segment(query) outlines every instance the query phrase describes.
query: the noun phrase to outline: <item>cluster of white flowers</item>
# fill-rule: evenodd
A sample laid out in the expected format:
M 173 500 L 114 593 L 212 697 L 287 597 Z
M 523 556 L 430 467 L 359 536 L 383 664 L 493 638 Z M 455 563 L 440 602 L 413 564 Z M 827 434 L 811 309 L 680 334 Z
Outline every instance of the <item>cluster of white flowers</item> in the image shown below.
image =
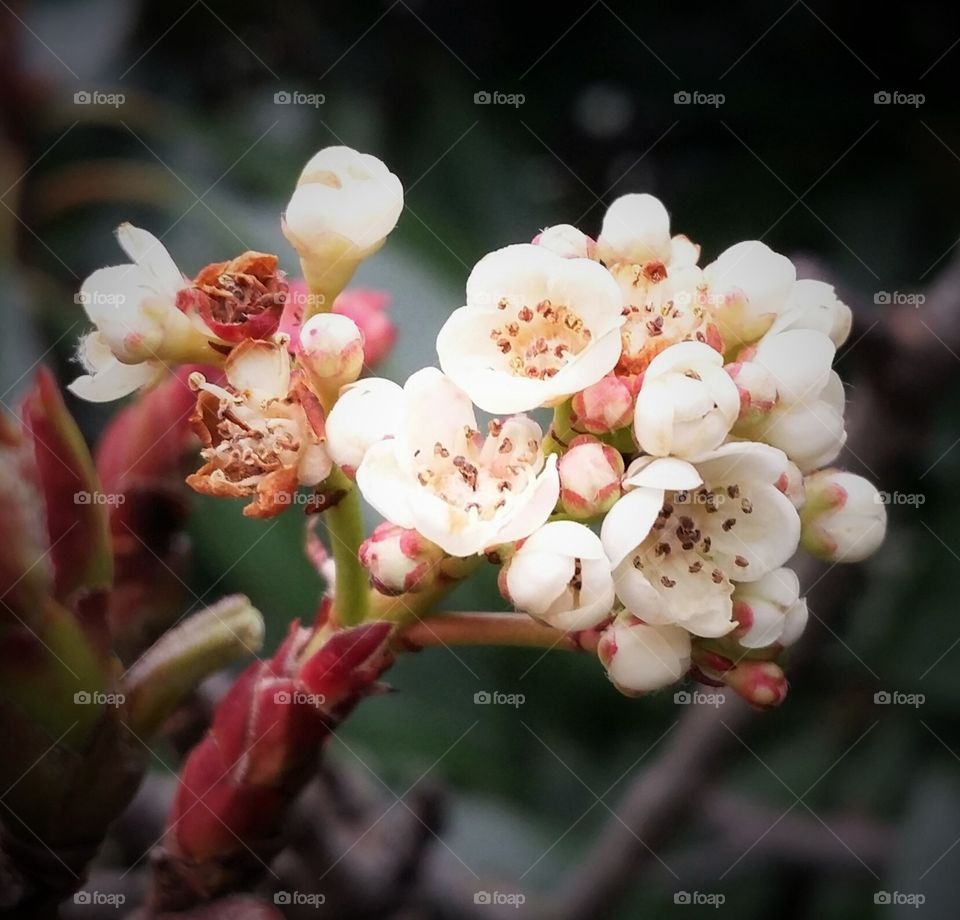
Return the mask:
M 482 257 L 466 281 L 466 305 L 452 312 L 436 340 L 440 368 L 416 372 L 402 390 L 386 381 L 365 381 L 335 405 L 328 424 L 332 450 L 348 458 L 363 496 L 391 523 L 417 532 L 453 557 L 486 552 L 502 564 L 500 590 L 515 608 L 559 630 L 597 632 L 599 654 L 615 684 L 627 694 L 649 691 L 681 679 L 692 667 L 701 675 L 718 675 L 742 659 L 762 661 L 761 687 L 745 688 L 755 703 L 780 702 L 779 690 L 769 691 L 769 660 L 801 635 L 808 615 L 796 575 L 785 567 L 801 543 L 826 559 L 862 559 L 880 545 L 886 522 L 872 486 L 858 476 L 819 470 L 838 456 L 844 444 L 844 390 L 830 364 L 851 327 L 851 312 L 825 283 L 797 279 L 793 263 L 758 241 L 740 242 L 700 269 L 698 245 L 670 233 L 667 211 L 652 195 L 626 195 L 610 206 L 596 242 L 572 226 L 548 227 L 529 244 L 513 244 Z M 525 412 L 554 407 L 554 424 L 547 436 Z M 479 430 L 473 406 L 490 413 L 511 414 Z M 816 481 L 817 497 L 807 498 L 805 484 Z M 371 394 L 390 393 L 379 409 Z
M 757 240 L 737 243 L 701 269 L 699 245 L 671 232 L 667 209 L 650 194 L 629 194 L 611 204 L 596 241 L 568 224 L 545 229 L 530 242 L 510 245 L 482 257 L 466 281 L 465 305 L 451 313 L 437 336 L 438 364 L 414 373 L 403 387 L 384 379 L 360 379 L 364 343 L 351 319 L 326 313 L 304 319 L 292 344 L 278 328 L 286 286 L 274 258 L 251 252 L 185 281 L 157 239 L 125 227 L 119 239 L 136 264 L 99 271 L 83 285 L 89 315 L 97 327 L 82 351 L 90 372 L 73 389 L 89 399 L 111 398 L 149 381 L 168 360 L 226 364 L 224 385 L 194 374 L 205 465 L 190 483 L 213 494 L 254 496 L 253 514 L 277 514 L 290 488 L 319 484 L 335 467 L 354 480 L 362 495 L 388 522 L 359 552 L 375 589 L 387 595 L 425 590 L 444 559 L 485 555 L 501 566 L 500 590 L 517 610 L 563 632 L 590 633 L 612 681 L 627 694 L 656 690 L 688 674 L 728 682 L 757 704 L 780 702 L 775 657 L 801 634 L 808 616 L 795 573 L 784 567 L 800 546 L 826 560 L 856 561 L 876 550 L 885 535 L 885 514 L 874 487 L 858 476 L 828 468 L 844 446 L 844 388 L 831 363 L 851 329 L 851 312 L 826 283 L 798 279 L 792 262 Z M 378 159 L 344 148 L 327 148 L 307 164 L 285 215 L 284 231 L 296 249 L 312 291 L 339 290 L 362 259 L 378 249 L 403 210 L 401 184 Z M 549 431 L 525 413 L 554 409 Z M 478 422 L 476 409 L 504 417 Z

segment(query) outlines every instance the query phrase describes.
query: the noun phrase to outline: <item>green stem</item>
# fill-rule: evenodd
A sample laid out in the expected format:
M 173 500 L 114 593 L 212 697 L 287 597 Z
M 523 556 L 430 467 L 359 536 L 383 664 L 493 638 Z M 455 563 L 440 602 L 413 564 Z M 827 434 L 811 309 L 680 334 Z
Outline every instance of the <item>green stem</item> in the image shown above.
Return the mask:
M 261 615 L 244 595 L 228 597 L 186 619 L 165 633 L 130 669 L 124 682 L 130 701 L 128 720 L 137 734 L 151 735 L 184 698 L 205 678 L 241 657 L 258 652 L 262 645 L 264 633 L 264 623 Z
M 334 612 L 337 622 L 344 626 L 356 625 L 368 617 L 370 591 L 367 574 L 361 565 L 358 556 L 359 548 L 365 536 L 358 492 L 350 481 L 339 469 L 335 469 L 326 482 L 326 486 L 331 490 L 343 490 L 345 494 L 336 504 L 326 510 L 323 515 L 329 535 L 336 574 Z
M 401 633 L 397 643 L 402 649 L 415 650 L 433 646 L 499 646 L 532 647 L 570 651 L 583 651 L 596 649 L 597 636 L 595 632 L 565 633 L 539 623 L 525 615 L 514 613 L 444 613 L 414 623 Z
M 543 448 L 544 454 L 557 453 L 563 453 L 570 441 L 576 434 L 572 427 L 571 421 L 572 413 L 572 400 L 568 400 L 555 408 L 552 423 L 549 431 L 543 442 Z

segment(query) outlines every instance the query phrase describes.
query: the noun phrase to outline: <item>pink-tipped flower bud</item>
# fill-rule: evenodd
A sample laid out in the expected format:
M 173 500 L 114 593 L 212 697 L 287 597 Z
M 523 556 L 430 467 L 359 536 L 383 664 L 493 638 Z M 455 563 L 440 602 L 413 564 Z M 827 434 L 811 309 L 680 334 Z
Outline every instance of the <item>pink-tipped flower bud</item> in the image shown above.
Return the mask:
M 882 494 L 866 479 L 857 475 L 835 469 L 826 469 L 805 477 L 806 500 L 801 511 L 802 530 L 801 545 L 813 555 L 830 562 L 861 562 L 878 549 L 884 538 L 886 530 L 887 514 Z
M 638 379 L 612 375 L 608 375 L 599 381 L 574 395 L 572 402 L 572 424 L 577 430 L 595 434 L 605 434 L 626 427 L 633 422 L 634 404 L 638 388 Z
M 541 246 L 558 255 L 565 258 L 581 258 L 596 259 L 596 241 L 575 227 L 569 224 L 559 224 L 544 229 L 532 239 L 532 244 Z
M 722 681 L 753 707 L 767 709 L 779 706 L 787 696 L 789 685 L 783 670 L 775 662 L 745 659 L 729 670 L 723 672 Z
M 347 316 L 329 313 L 321 313 L 312 317 L 301 327 L 298 353 L 300 364 L 306 368 L 313 379 L 324 389 L 336 389 L 357 379 L 363 368 L 363 337 L 355 322 Z
M 734 381 L 740 397 L 740 420 L 754 420 L 770 412 L 777 403 L 778 395 L 776 379 L 760 364 L 741 356 L 738 362 L 727 365 L 724 369 Z
M 443 551 L 414 530 L 401 528 L 388 522 L 379 525 L 361 545 L 359 551 L 359 560 L 369 573 L 371 583 L 379 592 L 391 596 L 415 592 L 422 589 L 432 571 L 440 575 L 439 564 L 444 557 Z
M 604 631 L 599 641 L 597 651 L 612 683 L 626 696 L 636 696 L 669 686 L 682 678 L 690 666 L 691 646 L 690 634 L 684 629 L 674 626 L 651 626 L 630 615 L 622 615 Z
M 752 649 L 767 648 L 774 645 L 785 647 L 791 645 L 801 636 L 808 619 L 806 598 L 801 598 L 799 580 L 795 572 L 787 568 L 779 568 L 768 573 L 757 581 L 738 584 L 733 597 L 733 614 L 739 625 L 732 635 L 743 648 Z
M 615 598 L 615 587 L 610 565 L 599 538 L 585 525 L 570 521 L 554 521 L 546 524 L 521 543 L 518 550 L 501 570 L 498 582 L 502 594 L 515 608 L 557 629 L 576 631 L 592 628 L 609 618 Z
M 785 495 L 798 510 L 803 506 L 806 500 L 806 492 L 803 474 L 796 464 L 788 462 L 784 471 L 775 484 L 777 489 Z
M 359 288 L 344 291 L 334 301 L 333 312 L 348 317 L 354 321 L 362 333 L 364 361 L 368 367 L 372 367 L 386 359 L 396 342 L 397 329 L 386 310 L 390 297 L 386 292 L 374 289 Z
M 573 517 L 585 519 L 600 515 L 609 510 L 621 496 L 621 481 L 625 468 L 623 458 L 617 450 L 589 435 L 582 435 L 575 438 L 560 459 L 558 465 L 561 488 L 560 499 L 564 510 Z

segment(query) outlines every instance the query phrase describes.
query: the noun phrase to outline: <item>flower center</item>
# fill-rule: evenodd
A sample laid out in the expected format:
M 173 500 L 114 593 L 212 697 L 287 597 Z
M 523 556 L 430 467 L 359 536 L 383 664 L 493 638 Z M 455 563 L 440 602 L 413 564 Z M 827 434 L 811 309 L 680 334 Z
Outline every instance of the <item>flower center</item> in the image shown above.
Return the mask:
M 506 504 L 511 494 L 523 491 L 536 469 L 540 445 L 536 438 L 518 439 L 510 437 L 502 421 L 494 420 L 489 423 L 489 436 L 485 439 L 475 429 L 465 428 L 466 443 L 454 448 L 439 441 L 434 445 L 431 457 L 416 456 L 418 481 L 445 502 L 481 520 L 491 520 Z
M 577 313 L 567 306 L 554 304 L 547 298 L 533 307 L 523 305 L 512 313 L 513 318 L 491 330 L 490 336 L 505 359 L 509 370 L 516 376 L 540 380 L 552 378 L 571 360 L 587 347 L 593 335 Z M 512 303 L 504 297 L 497 305 L 500 310 L 509 311 Z
M 743 519 L 753 513 L 752 503 L 743 495 L 737 482 L 725 486 L 673 492 L 668 494 L 649 535 L 632 559 L 634 567 L 644 572 L 652 582 L 667 590 L 676 587 L 678 580 L 689 576 L 711 580 L 716 585 L 742 576 L 749 568 L 750 562 L 744 555 L 719 552 L 718 535 L 732 534 Z

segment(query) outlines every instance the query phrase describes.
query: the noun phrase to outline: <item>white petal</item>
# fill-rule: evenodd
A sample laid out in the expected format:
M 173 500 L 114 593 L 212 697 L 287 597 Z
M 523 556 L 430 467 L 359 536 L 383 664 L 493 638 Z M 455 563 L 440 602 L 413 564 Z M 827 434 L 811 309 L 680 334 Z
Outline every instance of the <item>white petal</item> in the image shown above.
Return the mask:
M 664 493 L 663 489 L 636 488 L 619 499 L 606 515 L 601 527 L 601 540 L 606 554 L 612 566 L 616 567 L 643 542 L 655 522 L 664 502 Z
M 571 521 L 554 521 L 545 524 L 528 538 L 523 546 L 523 552 L 533 551 L 545 553 L 554 553 L 584 560 L 593 560 L 606 559 L 602 543 L 595 533 L 583 524 Z
M 388 521 L 404 528 L 414 527 L 415 520 L 410 507 L 410 490 L 409 479 L 403 474 L 397 462 L 395 444 L 392 440 L 384 440 L 374 444 L 369 448 L 356 472 L 357 485 L 366 501 Z
M 653 196 L 645 193 L 624 195 L 614 201 L 605 213 L 598 242 L 598 253 L 605 262 L 623 261 L 636 263 L 656 260 L 667 262 L 670 258 L 672 247 L 669 216 L 663 204 Z
M 68 389 L 78 397 L 91 402 L 108 402 L 125 396 L 144 386 L 149 385 L 164 374 L 163 368 L 146 362 L 128 366 L 111 357 L 110 362 L 91 375 L 82 375 L 68 385 Z
M 129 223 L 124 223 L 117 229 L 116 233 L 119 244 L 138 267 L 151 276 L 157 285 L 157 289 L 171 298 L 175 298 L 178 290 L 184 286 L 185 282 L 182 274 L 164 246 L 154 235 Z
M 493 535 L 493 539 L 483 547 L 515 541 L 528 536 L 544 524 L 555 508 L 560 495 L 560 484 L 555 454 L 548 457 L 543 470 L 522 496 L 513 498 L 494 520 L 499 528 Z
M 778 393 L 781 400 L 789 404 L 816 399 L 820 392 L 826 385 L 836 349 L 830 339 L 822 333 L 807 329 L 794 329 L 776 335 L 765 337 L 758 347 L 755 361 L 765 368 L 777 382 Z
M 622 483 L 626 486 L 665 490 L 681 490 L 692 489 L 702 484 L 703 479 L 696 466 L 685 460 L 670 457 L 658 458 L 649 458 L 643 457 L 633 462 L 627 470 Z

